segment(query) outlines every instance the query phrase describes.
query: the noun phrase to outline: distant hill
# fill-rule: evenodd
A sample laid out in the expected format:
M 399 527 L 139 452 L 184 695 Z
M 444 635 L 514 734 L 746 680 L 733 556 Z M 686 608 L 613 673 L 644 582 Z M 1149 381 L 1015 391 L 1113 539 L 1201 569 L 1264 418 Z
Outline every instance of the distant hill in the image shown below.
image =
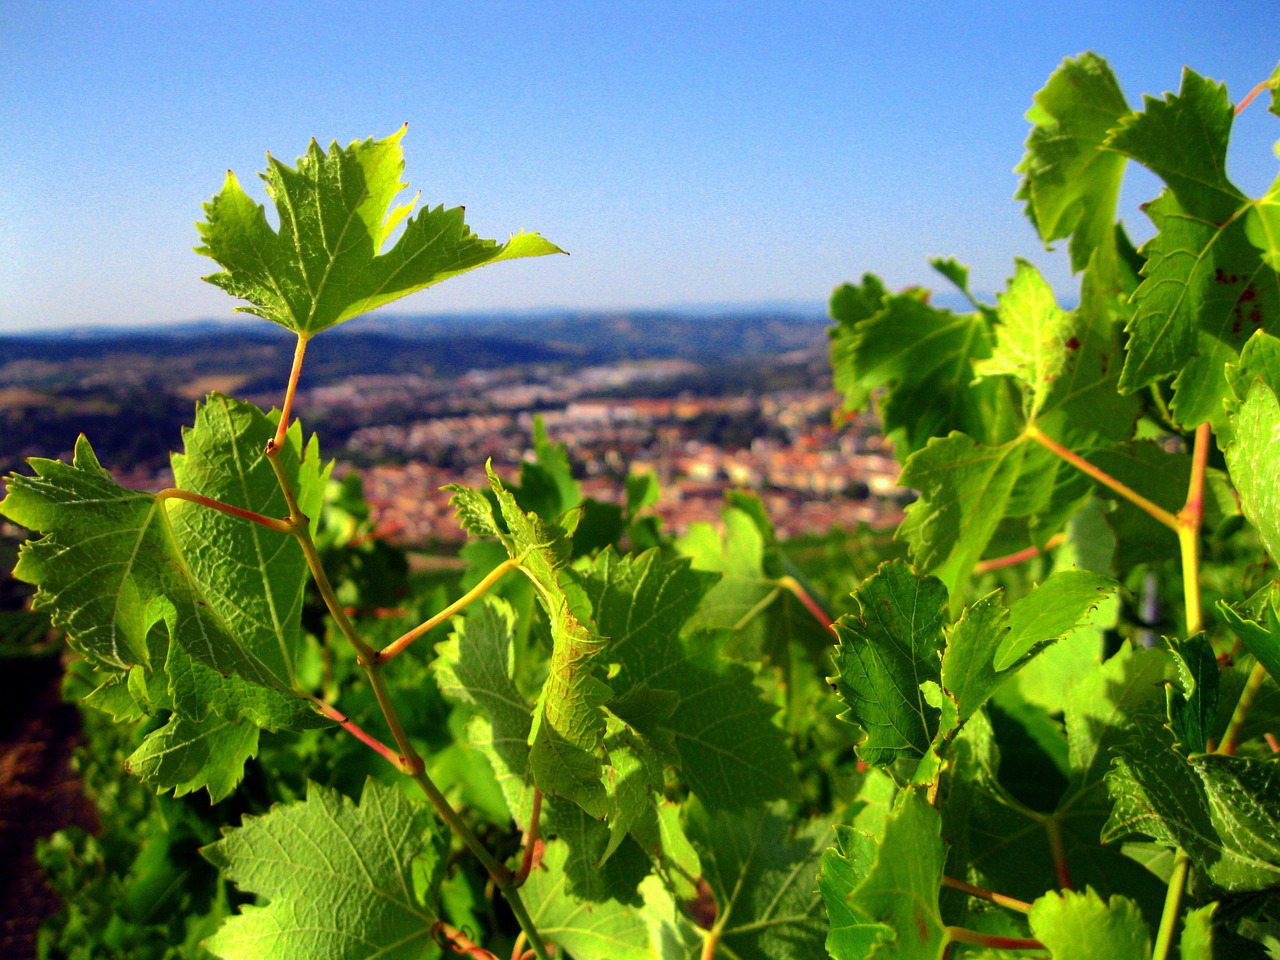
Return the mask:
M 530 363 L 558 363 L 573 367 L 637 359 L 675 358 L 714 363 L 735 358 L 766 356 L 816 347 L 824 342 L 827 320 L 816 310 L 807 314 L 777 311 L 695 315 L 663 311 L 588 313 L 582 312 L 524 316 L 432 316 L 374 315 L 349 322 L 310 342 L 306 377 L 313 385 L 365 373 L 441 372 L 450 374 Z M 275 384 L 293 352 L 293 338 L 288 332 L 265 324 L 250 326 L 241 322 L 203 321 L 170 328 L 81 330 L 0 336 L 0 383 L 13 382 L 13 361 L 30 361 L 84 374 L 85 364 L 127 365 L 135 375 L 141 366 L 162 365 L 168 380 L 189 366 L 192 373 L 240 374 L 248 391 L 263 376 Z

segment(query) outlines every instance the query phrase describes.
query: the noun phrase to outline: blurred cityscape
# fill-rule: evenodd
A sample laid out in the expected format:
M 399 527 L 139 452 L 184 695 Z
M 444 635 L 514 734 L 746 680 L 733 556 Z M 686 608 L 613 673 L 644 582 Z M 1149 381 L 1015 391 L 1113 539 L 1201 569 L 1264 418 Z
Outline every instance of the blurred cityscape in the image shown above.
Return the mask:
M 337 460 L 336 473 L 359 471 L 381 535 L 405 546 L 443 548 L 463 540 L 442 485 L 481 485 L 488 459 L 501 476 L 514 477 L 530 449 L 536 417 L 552 441 L 566 445 L 587 496 L 620 503 L 628 472 L 656 474 L 663 494 L 654 509 L 676 533 L 699 521 L 717 521 L 725 490 L 740 487 L 758 492 L 782 537 L 896 523 L 910 495 L 896 486 L 898 467 L 869 414 L 832 420 L 839 401 L 831 386 L 825 325 L 821 317 L 737 314 L 714 317 L 615 314 L 604 316 L 410 321 L 394 317 L 314 340 L 294 412 L 321 435 L 323 455 Z M 293 340 L 229 325 L 206 324 L 160 334 L 132 333 L 0 338 L 0 470 L 23 470 L 26 456 L 68 458 L 77 434 L 83 431 L 119 482 L 145 490 L 169 485 L 168 452 L 181 447 L 181 427 L 192 421 L 192 403 L 216 388 L 268 408 L 279 404 Z

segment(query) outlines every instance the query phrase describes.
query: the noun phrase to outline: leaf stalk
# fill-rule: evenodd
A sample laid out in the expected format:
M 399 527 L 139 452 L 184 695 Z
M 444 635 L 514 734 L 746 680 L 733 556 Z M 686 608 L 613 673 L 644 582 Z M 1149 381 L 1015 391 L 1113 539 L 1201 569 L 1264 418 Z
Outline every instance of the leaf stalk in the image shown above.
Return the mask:
M 1161 523 L 1175 531 L 1179 530 L 1179 523 L 1176 516 L 1138 493 L 1126 485 L 1043 433 L 1036 424 L 1032 423 L 1025 428 L 1025 435 L 1132 503 Z
M 509 558 L 497 566 L 468 592 L 441 611 L 389 644 L 376 654 L 379 662 L 387 662 L 402 652 L 414 641 L 464 609 L 491 589 L 505 574 L 519 566 L 519 559 Z

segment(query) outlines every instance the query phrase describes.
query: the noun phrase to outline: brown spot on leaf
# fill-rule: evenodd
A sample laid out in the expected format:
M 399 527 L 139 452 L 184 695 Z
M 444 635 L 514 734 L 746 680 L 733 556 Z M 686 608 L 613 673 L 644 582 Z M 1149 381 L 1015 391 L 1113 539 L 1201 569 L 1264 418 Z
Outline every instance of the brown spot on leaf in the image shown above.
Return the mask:
M 1066 343 L 1067 349 L 1074 351 L 1079 349 L 1080 345 L 1080 341 L 1076 337 L 1072 336 Z

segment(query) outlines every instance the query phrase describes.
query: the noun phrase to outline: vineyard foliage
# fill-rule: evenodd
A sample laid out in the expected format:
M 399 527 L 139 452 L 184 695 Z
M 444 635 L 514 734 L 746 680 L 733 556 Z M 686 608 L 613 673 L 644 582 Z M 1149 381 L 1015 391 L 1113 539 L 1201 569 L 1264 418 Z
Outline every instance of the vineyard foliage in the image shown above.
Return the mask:
M 891 544 L 861 532 L 823 539 L 803 558 L 777 537 L 760 498 L 745 490 L 726 496 L 721 524 L 672 535 L 651 510 L 660 490 L 651 476 L 628 476 L 618 506 L 583 498 L 568 452 L 538 429 L 521 473 L 446 492 L 467 535 L 461 579 L 424 579 L 376 537 L 356 479 L 332 480 L 318 440 L 289 415 L 308 340 L 335 324 L 446 278 L 499 260 L 561 252 L 534 233 L 500 244 L 473 236 L 459 211 L 392 206 L 403 185 L 400 135 L 307 151 L 292 168 L 272 158 L 264 178 L 279 228 L 230 174 L 199 226 L 203 252 L 222 268 L 208 279 L 299 338 L 280 411 L 209 395 L 173 460 L 175 488 L 152 494 L 119 487 L 82 437 L 71 463 L 32 459 L 30 475 L 11 475 L 0 513 L 35 533 L 15 568 L 75 651 L 66 689 L 89 710 L 82 774 L 105 815 L 102 835 L 62 832 L 40 854 L 68 908 L 41 943 L 46 956 L 285 958 L 571 957 L 577 960 L 1030 957 L 1118 959 L 1280 956 L 1280 536 L 1280 180 L 1260 199 L 1243 195 L 1225 172 L 1235 106 L 1222 85 L 1186 70 L 1178 92 L 1131 107 L 1105 61 L 1089 53 L 1064 62 L 1034 99 L 1018 197 L 1045 243 L 1066 242 L 1080 291 L 1058 295 L 1027 259 L 992 304 L 975 297 L 957 260 L 933 264 L 970 306 L 955 313 L 918 288 L 892 293 L 871 273 L 832 295 L 831 362 L 844 411 L 875 407 L 915 497 Z M 1150 169 L 1165 186 L 1144 208 L 1155 235 L 1136 249 L 1116 215 L 1128 163 Z

